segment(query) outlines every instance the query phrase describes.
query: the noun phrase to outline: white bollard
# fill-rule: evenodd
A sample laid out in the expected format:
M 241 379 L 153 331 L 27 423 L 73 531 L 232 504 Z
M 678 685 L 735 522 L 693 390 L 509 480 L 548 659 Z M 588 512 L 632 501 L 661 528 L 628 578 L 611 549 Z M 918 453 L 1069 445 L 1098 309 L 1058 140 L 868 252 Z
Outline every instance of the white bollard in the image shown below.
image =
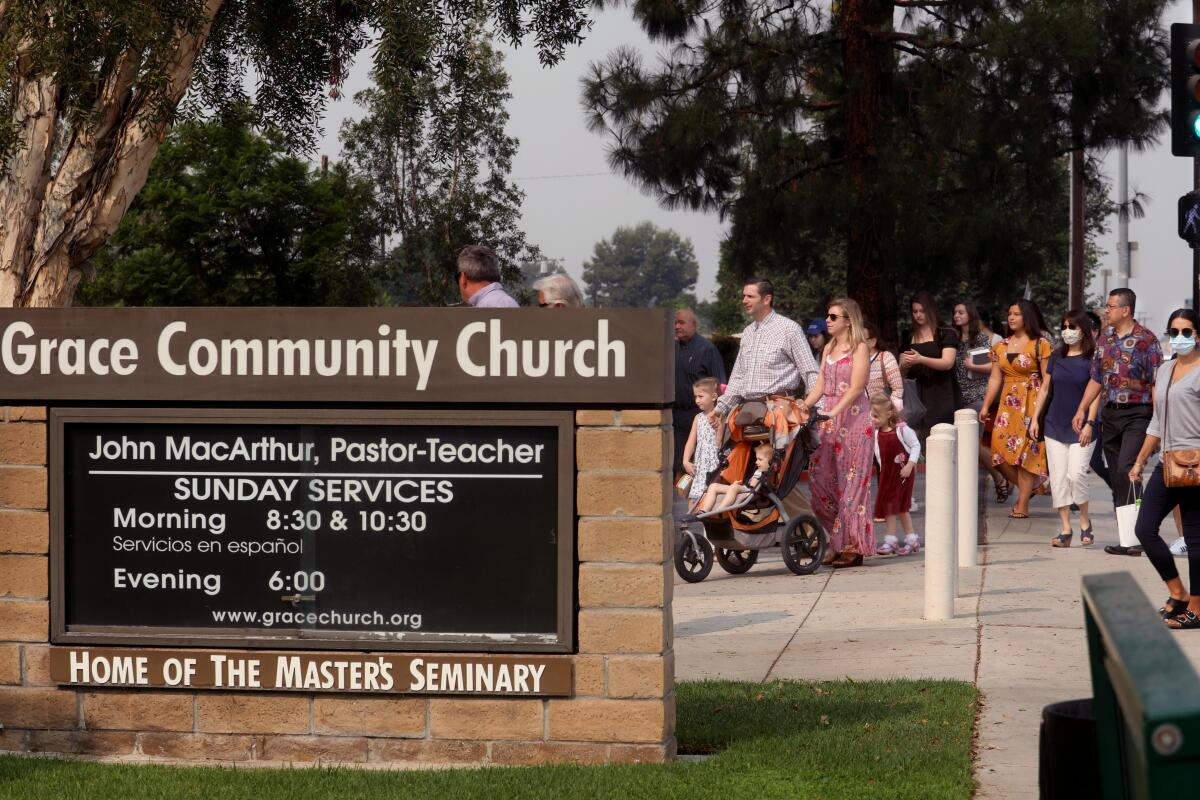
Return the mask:
M 924 618 L 930 620 L 945 620 L 953 618 L 957 575 L 956 552 L 955 503 L 956 444 L 953 425 L 940 424 L 934 427 L 926 442 L 927 454 L 926 462 L 925 579 Z
M 977 413 L 971 409 L 962 409 L 955 412 L 955 426 L 957 430 L 957 499 L 958 567 L 974 567 L 978 565 L 978 553 L 979 457 L 980 439 Z

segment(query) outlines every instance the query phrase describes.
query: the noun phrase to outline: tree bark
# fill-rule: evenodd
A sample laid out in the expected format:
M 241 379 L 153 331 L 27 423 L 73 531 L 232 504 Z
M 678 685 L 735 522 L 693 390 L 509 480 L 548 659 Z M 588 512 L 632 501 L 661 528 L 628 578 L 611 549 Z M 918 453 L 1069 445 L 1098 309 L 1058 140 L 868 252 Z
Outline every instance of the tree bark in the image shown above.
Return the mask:
M 1071 309 L 1084 308 L 1085 203 L 1085 185 L 1084 181 L 1085 155 L 1083 148 L 1078 148 L 1071 151 L 1070 188 L 1070 251 L 1068 305 Z
M 108 241 L 146 179 L 155 154 L 171 122 L 155 111 L 153 99 L 134 85 L 141 57 L 129 52 L 115 62 L 112 72 L 106 76 L 91 125 L 68 132 L 60 131 L 62 98 L 53 74 L 39 72 L 30 59 L 18 54 L 15 122 L 20 142 L 9 162 L 9 173 L 0 183 L 0 218 L 5 222 L 0 234 L 0 307 L 69 306 L 81 276 L 80 268 Z M 174 111 L 188 87 L 195 64 L 223 0 L 205 0 L 204 21 L 195 33 L 180 32 L 170 46 L 172 53 L 164 95 L 165 106 Z M 65 135 L 66 142 L 59 158 L 55 159 L 54 142 Z
M 890 0 L 843 0 L 838 25 L 842 48 L 845 88 L 844 109 L 844 147 L 851 192 L 847 237 L 847 283 L 850 296 L 860 304 L 866 317 L 875 321 L 881 331 L 882 347 L 894 348 L 897 343 L 896 259 L 894 249 L 894 218 L 890 198 L 883 196 L 879 188 L 879 139 L 886 130 L 884 92 L 890 81 L 893 54 L 889 45 L 869 33 L 891 27 L 893 4 Z

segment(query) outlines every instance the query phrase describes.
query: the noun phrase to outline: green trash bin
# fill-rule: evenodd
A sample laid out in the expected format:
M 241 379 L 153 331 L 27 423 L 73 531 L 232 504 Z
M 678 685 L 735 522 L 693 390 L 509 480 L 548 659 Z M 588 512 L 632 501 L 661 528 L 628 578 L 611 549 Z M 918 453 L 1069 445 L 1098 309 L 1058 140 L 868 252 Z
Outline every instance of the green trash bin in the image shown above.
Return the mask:
M 1039 742 L 1039 787 L 1041 800 L 1075 800 L 1079 798 L 1097 798 L 1101 796 L 1101 778 L 1096 721 L 1092 697 L 1049 704 L 1043 708 Z

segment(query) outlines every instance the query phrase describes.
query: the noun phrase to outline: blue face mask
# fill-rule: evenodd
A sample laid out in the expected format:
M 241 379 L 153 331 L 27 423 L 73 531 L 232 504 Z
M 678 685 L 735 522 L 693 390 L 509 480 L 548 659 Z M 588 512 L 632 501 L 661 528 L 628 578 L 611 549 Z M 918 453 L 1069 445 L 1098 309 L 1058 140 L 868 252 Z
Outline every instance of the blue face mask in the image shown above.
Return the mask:
M 1193 351 L 1196 345 L 1196 341 L 1195 337 L 1177 336 L 1170 338 L 1171 347 L 1173 352 L 1179 355 L 1186 355 Z

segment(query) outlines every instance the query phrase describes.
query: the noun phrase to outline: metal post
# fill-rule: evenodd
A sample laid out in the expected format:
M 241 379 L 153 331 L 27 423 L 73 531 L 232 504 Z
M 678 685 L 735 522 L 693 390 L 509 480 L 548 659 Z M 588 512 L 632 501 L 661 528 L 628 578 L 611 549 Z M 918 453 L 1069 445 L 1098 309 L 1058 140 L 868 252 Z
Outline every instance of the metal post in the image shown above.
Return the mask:
M 1118 239 L 1117 243 L 1118 257 L 1118 272 L 1116 284 L 1116 288 L 1128 288 L 1131 271 L 1130 267 L 1129 224 L 1130 212 L 1128 190 L 1128 142 L 1122 142 L 1119 148 L 1118 181 Z
M 978 563 L 978 523 L 979 455 L 980 439 L 977 413 L 969 408 L 956 411 L 954 416 L 957 433 L 957 562 L 959 567 L 975 567 Z
M 924 618 L 930 620 L 947 620 L 953 618 L 957 576 L 955 514 L 955 476 L 956 447 L 954 426 L 946 424 L 935 425 L 927 440 L 926 479 L 925 575 Z

